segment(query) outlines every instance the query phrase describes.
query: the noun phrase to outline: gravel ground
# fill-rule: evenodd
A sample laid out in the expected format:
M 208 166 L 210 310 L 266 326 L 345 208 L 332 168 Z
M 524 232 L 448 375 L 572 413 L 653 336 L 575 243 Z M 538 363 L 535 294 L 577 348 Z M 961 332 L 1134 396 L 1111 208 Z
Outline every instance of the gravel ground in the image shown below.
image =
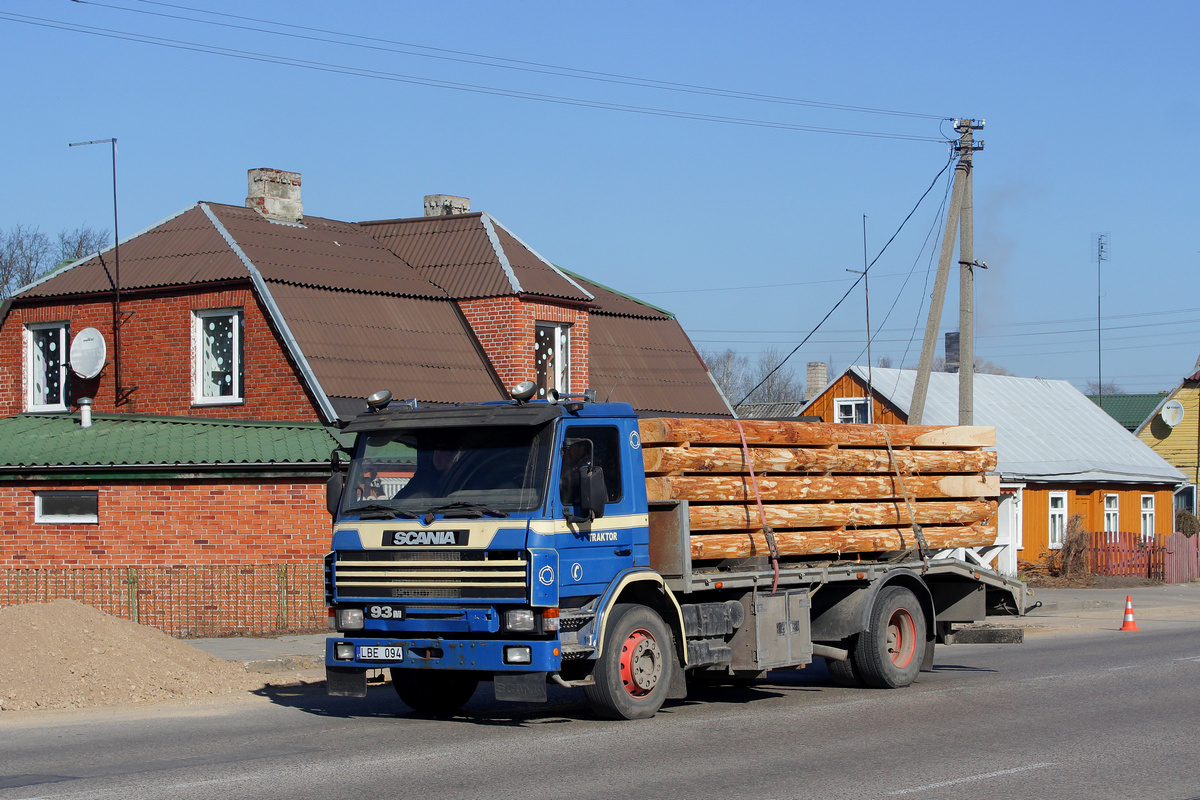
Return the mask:
M 111 706 L 242 694 L 265 685 L 265 676 L 248 673 L 242 666 L 207 654 L 156 629 L 109 615 L 76 601 L 58 600 L 44 604 L 29 604 L 0 608 L 0 712 Z

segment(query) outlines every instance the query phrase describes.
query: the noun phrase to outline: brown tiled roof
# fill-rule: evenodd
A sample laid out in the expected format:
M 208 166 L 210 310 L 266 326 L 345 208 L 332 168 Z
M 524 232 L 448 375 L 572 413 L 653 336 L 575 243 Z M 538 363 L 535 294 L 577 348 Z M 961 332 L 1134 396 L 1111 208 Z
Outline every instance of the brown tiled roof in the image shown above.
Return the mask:
M 710 379 L 702 362 L 680 324 L 673 318 L 642 318 L 593 313 L 590 317 L 590 377 L 599 399 L 628 402 L 638 410 L 677 413 L 729 416 L 729 411 Z
M 567 274 L 594 297 L 591 312 L 625 316 L 643 317 L 650 319 L 674 319 L 673 314 L 601 285 L 568 271 Z
M 311 286 L 414 297 L 445 298 L 445 294 L 433 286 L 418 273 L 355 224 L 315 217 L 305 217 L 303 226 L 274 223 L 252 209 L 229 205 L 207 204 L 250 260 L 267 280 Z
M 586 303 L 592 299 L 587 293 L 531 250 L 499 223 L 492 219 L 493 229 L 523 292 L 542 296 L 560 298 Z
M 454 299 L 509 296 L 521 293 L 528 293 L 580 302 L 587 302 L 590 298 L 563 275 L 540 258 L 508 231 L 485 214 L 470 214 L 365 222 L 358 224 L 430 281 L 444 290 Z M 489 236 L 488 226 L 496 233 L 496 245 Z M 508 265 L 508 272 L 500 256 L 501 252 Z
M 501 389 L 452 303 L 443 300 L 356 293 L 269 282 L 271 293 L 325 395 L 361 398 L 386 387 L 398 398 L 416 398 L 431 402 L 471 402 L 504 396 Z
M 248 271 L 206 216 L 201 208 L 197 205 L 120 244 L 120 280 L 122 291 L 179 285 L 186 285 L 249 278 Z M 37 298 L 112 291 L 112 287 L 99 258 L 94 257 L 63 270 L 19 294 L 15 299 Z M 115 255 L 111 249 L 103 254 L 104 262 L 115 279 Z

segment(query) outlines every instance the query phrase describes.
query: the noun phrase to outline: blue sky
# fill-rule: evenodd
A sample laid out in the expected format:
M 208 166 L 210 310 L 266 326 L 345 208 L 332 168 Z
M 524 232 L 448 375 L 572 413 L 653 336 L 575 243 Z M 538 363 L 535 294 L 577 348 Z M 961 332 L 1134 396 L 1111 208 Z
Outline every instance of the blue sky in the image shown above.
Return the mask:
M 35 225 L 50 234 L 83 224 L 112 228 L 111 161 L 106 147 L 67 148 L 69 142 L 116 137 L 122 239 L 200 200 L 242 204 L 248 168 L 267 166 L 302 172 L 305 213 L 350 221 L 419 215 L 425 193 L 466 195 L 554 263 L 675 312 L 701 349 L 792 350 L 845 293 L 863 264 L 863 215 L 872 259 L 948 161 L 949 117 L 986 118 L 975 170 L 975 256 L 990 266 L 977 277 L 977 355 L 1024 377 L 1065 378 L 1081 388 L 1098 375 L 1096 234 L 1107 234 L 1111 258 L 1100 270 L 1103 377 L 1130 392 L 1165 391 L 1191 372 L 1200 352 L 1200 256 L 1197 155 L 1200 5 L 1191 2 L 933 3 L 812 3 L 290 2 L 8 0 L 0 9 L 7 124 L 1 129 L 0 226 Z M 944 175 L 871 271 L 872 351 L 899 366 L 916 364 L 941 231 L 937 215 L 947 185 Z M 802 377 L 804 362 L 866 363 L 864 305 L 861 285 L 788 364 Z M 752 100 L 565 76 L 561 68 L 825 104 Z M 579 101 L 766 122 L 771 127 L 599 109 Z M 941 328 L 958 327 L 955 274 Z M 565 98 L 552 103 L 495 94 L 495 90 Z M 811 132 L 808 127 L 879 133 L 884 137 Z M 272 63 L 282 57 L 322 65 L 318 70 Z M 477 91 L 427 86 L 413 81 L 449 81 Z M 825 105 L 898 111 L 901 115 L 832 108 Z M 236 14 L 309 29 L 238 20 Z M 238 58 L 185 48 L 224 48 Z M 169 48 L 127 38 L 158 37 Z

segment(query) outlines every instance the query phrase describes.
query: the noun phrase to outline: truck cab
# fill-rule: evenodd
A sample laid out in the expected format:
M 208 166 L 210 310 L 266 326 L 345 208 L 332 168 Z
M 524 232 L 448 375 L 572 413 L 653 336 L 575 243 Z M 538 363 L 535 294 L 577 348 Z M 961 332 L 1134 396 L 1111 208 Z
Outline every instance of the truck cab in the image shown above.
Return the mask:
M 583 679 L 569 663 L 579 652 L 576 631 L 562 632 L 561 607 L 576 609 L 610 589 L 616 575 L 649 568 L 648 519 L 636 415 L 628 404 L 532 401 L 418 409 L 396 403 L 362 415 L 346 428 L 357 435 L 346 479 L 331 486 L 331 509 L 335 518 L 331 552 L 326 559 L 326 593 L 338 634 L 327 641 L 327 667 L 331 694 L 365 695 L 367 670 L 388 668 L 401 699 L 418 710 L 451 710 L 467 700 L 480 680 L 494 680 L 498 698 L 544 699 L 547 678 L 564 683 Z

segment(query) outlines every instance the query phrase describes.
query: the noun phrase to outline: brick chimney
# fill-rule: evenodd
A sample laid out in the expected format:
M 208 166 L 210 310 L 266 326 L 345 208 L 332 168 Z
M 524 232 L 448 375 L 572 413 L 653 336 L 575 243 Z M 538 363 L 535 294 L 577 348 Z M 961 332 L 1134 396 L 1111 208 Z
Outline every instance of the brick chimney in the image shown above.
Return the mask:
M 255 209 L 269 219 L 282 222 L 299 223 L 303 218 L 303 205 L 301 199 L 301 174 L 270 168 L 258 168 L 248 170 L 248 195 L 245 202 L 246 207 Z
M 424 200 L 424 216 L 429 217 L 470 213 L 470 199 L 463 197 L 437 194 L 439 195 L 425 195 Z
M 807 362 L 806 387 L 805 395 L 807 399 L 812 399 L 822 392 L 826 387 L 828 382 L 827 365 L 825 362 Z
M 945 335 L 945 358 L 946 364 L 945 371 L 949 373 L 958 373 L 960 369 L 960 348 L 959 344 L 960 332 L 947 332 Z

